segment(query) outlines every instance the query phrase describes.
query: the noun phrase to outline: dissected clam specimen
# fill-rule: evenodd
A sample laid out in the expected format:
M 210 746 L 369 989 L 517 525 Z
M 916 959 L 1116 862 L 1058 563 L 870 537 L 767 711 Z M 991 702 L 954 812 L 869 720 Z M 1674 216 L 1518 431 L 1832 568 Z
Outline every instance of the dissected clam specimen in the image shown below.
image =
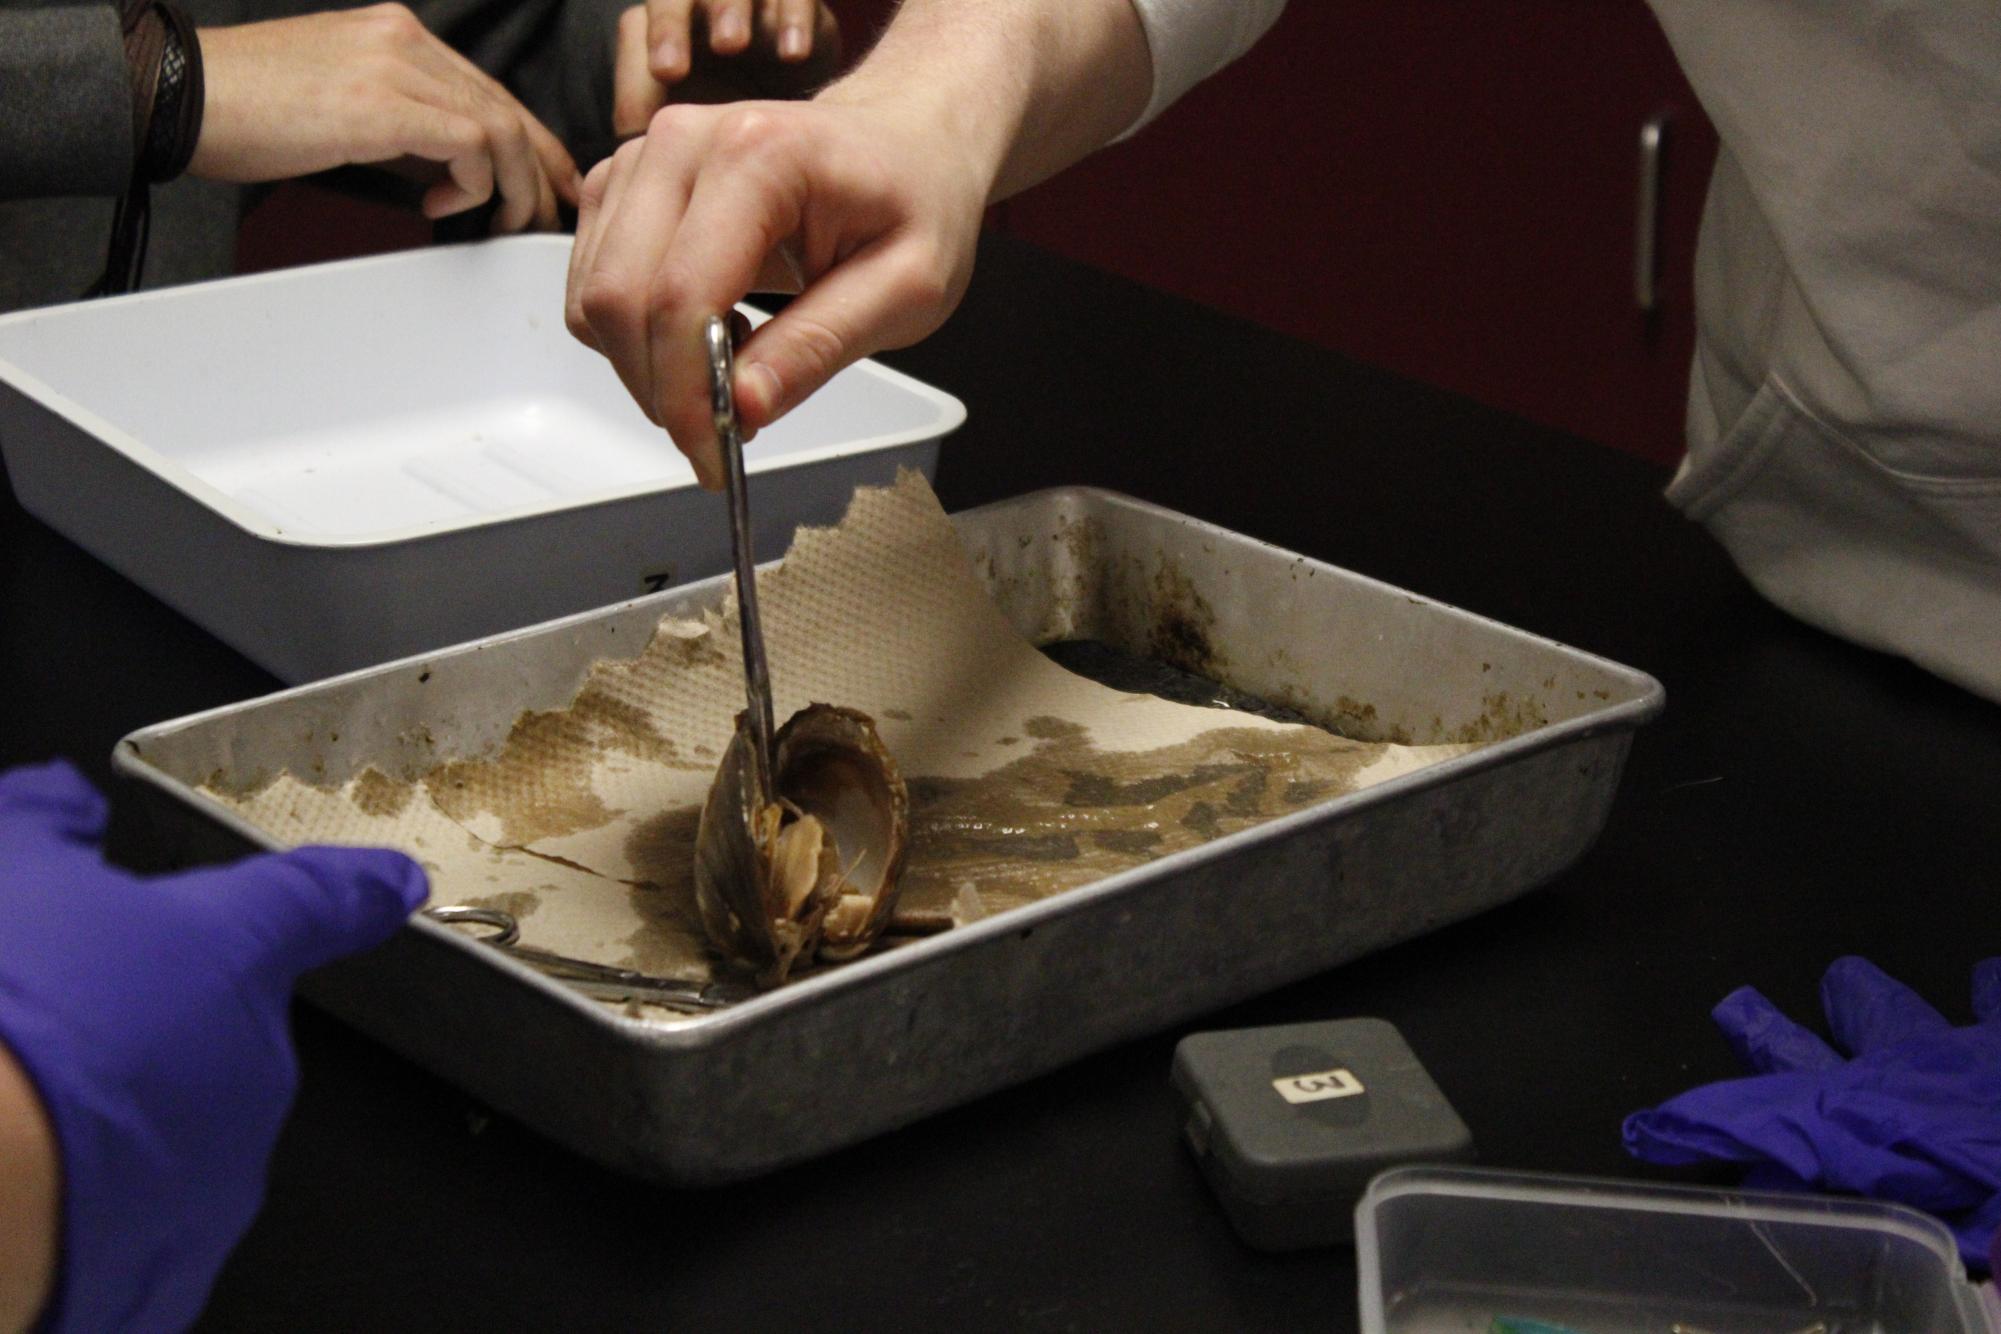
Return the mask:
M 747 714 L 741 714 L 702 810 L 696 846 L 695 885 L 700 916 L 711 939 L 725 955 L 752 968 L 765 986 L 781 983 L 797 961 L 850 959 L 866 950 L 890 919 L 908 840 L 909 801 L 900 773 L 866 713 L 816 702 L 795 715 L 779 730 L 774 741 L 776 803 L 765 805 L 758 790 L 753 734 Z

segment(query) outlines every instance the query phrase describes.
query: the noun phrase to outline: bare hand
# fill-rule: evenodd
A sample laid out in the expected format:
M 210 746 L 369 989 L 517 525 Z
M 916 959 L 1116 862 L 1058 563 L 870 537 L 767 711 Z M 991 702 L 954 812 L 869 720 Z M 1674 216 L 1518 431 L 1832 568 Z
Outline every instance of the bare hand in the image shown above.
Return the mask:
M 206 95 L 201 135 L 189 169 L 199 177 L 236 182 L 276 180 L 348 165 L 410 165 L 436 180 L 423 195 L 423 213 L 435 219 L 477 206 L 499 192 L 494 231 L 556 227 L 558 199 L 576 203 L 582 186 L 575 164 L 560 142 L 502 86 L 434 35 L 400 3 L 372 7 L 200 31 Z
M 0 1331 L 33 1328 L 36 1314 L 44 1306 L 53 1283 L 60 1228 L 61 1171 L 55 1134 L 33 1082 L 9 1048 L 0 1042 L 0 1162 L 6 1166 L 0 1177 Z
M 705 487 L 718 488 L 723 477 L 710 413 L 701 327 L 751 290 L 804 290 L 783 312 L 759 329 L 737 354 L 735 396 L 747 432 L 771 423 L 857 359 L 884 348 L 906 346 L 936 329 L 961 299 L 969 278 L 990 178 L 935 121 L 824 100 L 809 103 L 759 102 L 717 107 L 673 105 L 654 115 L 645 138 L 630 141 L 586 178 L 569 277 L 565 318 L 575 336 L 606 355 L 649 418 L 669 432 Z
M 643 133 L 652 114 L 670 100 L 704 102 L 803 97 L 829 80 L 838 68 L 840 53 L 839 27 L 826 5 L 815 0 L 757 0 L 755 15 L 752 0 L 649 0 L 626 9 L 619 19 L 614 70 L 613 128 L 621 138 Z

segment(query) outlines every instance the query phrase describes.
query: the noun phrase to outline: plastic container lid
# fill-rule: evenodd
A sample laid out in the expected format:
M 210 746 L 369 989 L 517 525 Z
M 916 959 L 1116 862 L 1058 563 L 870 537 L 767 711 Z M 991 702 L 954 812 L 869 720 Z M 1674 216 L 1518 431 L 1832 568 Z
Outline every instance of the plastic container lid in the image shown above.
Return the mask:
M 1953 1237 L 1936 1219 L 1900 1205 L 1819 1196 L 1758 1193 L 1450 1168 L 1398 1168 L 1375 1177 L 1356 1209 L 1356 1229 L 1361 1325 L 1365 1334 L 1393 1331 L 1487 1331 L 1511 1320 L 1597 1334 L 1682 1328 L 1712 1334 L 1802 1334 L 1820 1324 L 1829 1333 L 1994 1334 L 1961 1265 Z

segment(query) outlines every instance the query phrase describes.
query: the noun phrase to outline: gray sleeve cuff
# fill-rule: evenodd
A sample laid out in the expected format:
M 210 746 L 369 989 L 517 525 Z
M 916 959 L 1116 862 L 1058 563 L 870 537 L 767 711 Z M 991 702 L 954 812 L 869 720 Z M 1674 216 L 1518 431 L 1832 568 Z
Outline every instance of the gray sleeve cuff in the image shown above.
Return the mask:
M 0 11 L 0 199 L 122 194 L 133 168 L 132 104 L 119 16 L 109 4 Z

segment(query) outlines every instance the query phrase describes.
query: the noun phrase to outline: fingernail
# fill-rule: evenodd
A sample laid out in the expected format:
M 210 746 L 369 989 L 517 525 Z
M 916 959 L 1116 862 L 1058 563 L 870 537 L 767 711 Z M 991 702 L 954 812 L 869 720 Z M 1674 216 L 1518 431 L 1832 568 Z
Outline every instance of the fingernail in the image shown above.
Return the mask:
M 739 377 L 743 390 L 750 391 L 744 394 L 758 405 L 758 417 L 768 419 L 775 416 L 779 405 L 781 388 L 779 378 L 770 367 L 760 362 L 754 362 L 740 368 Z
M 781 59 L 790 60 L 801 60 L 808 54 L 809 48 L 808 36 L 804 28 L 796 25 L 787 25 L 780 34 L 778 49 Z
M 683 63 L 682 49 L 676 40 L 669 38 L 657 43 L 653 53 L 653 65 L 656 71 L 677 71 Z
M 713 42 L 718 45 L 739 43 L 748 39 L 748 31 L 743 16 L 734 9 L 722 15 L 716 22 L 713 35 Z

